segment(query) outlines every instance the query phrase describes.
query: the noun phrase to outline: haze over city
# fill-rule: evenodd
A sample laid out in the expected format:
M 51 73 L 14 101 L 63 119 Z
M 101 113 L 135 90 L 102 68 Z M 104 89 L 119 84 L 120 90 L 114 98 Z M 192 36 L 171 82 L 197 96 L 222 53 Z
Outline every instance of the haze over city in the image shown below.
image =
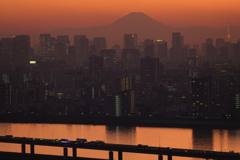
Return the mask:
M 21 153 L 7 153 L 11 152 L 19 152 L 19 148 L 0 144 L 0 158 L 5 150 L 8 155 L 21 156 L 23 160 L 27 154 L 25 145 L 30 146 L 31 159 L 40 153 L 62 155 L 66 160 L 68 156 L 68 149 L 72 150 L 72 158 L 77 158 L 77 149 L 99 149 L 108 151 L 108 160 L 113 160 L 113 152 L 118 151 L 118 160 L 123 160 L 123 152 L 154 154 L 158 160 L 163 160 L 163 154 L 169 160 L 183 160 L 174 156 L 191 157 L 209 159 L 240 159 L 239 147 L 240 109 L 240 21 L 239 0 L 123 0 L 12 0 L 1 0 L 0 18 L 1 22 L 0 29 L 0 143 L 21 143 Z M 38 145 L 61 147 L 61 153 L 47 148 L 38 150 Z M 124 160 L 147 160 L 144 156 L 126 158 L 124 153 Z M 102 155 L 94 151 L 89 157 Z

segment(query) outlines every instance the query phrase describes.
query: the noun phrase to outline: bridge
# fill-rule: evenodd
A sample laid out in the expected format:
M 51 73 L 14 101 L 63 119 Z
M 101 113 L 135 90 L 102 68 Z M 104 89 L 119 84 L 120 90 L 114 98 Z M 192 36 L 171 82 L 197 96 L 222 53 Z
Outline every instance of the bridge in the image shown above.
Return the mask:
M 109 151 L 109 160 L 113 160 L 113 151 L 118 152 L 118 160 L 123 160 L 123 152 L 139 153 L 148 154 L 153 154 L 158 156 L 158 160 L 163 160 L 163 156 L 167 156 L 167 160 L 172 160 L 174 155 L 175 156 L 188 157 L 199 158 L 219 160 L 240 160 L 240 153 L 215 151 L 203 150 L 185 149 L 165 147 L 158 147 L 143 145 L 142 144 L 136 145 L 131 145 L 117 144 L 105 143 L 102 141 L 94 141 L 88 142 L 84 139 L 78 139 L 75 141 L 71 141 L 67 139 L 57 140 L 59 139 L 43 139 L 37 138 L 17 137 L 13 137 L 11 134 L 6 136 L 0 136 L 0 142 L 7 143 L 16 143 L 21 145 L 21 150 L 22 160 L 24 160 L 26 156 L 26 145 L 30 145 L 30 153 L 33 158 L 35 154 L 34 149 L 35 145 L 61 147 L 63 148 L 63 160 L 66 160 L 70 158 L 68 155 L 69 148 L 73 149 L 72 150 L 72 155 L 71 159 L 78 160 L 77 153 L 77 148 L 85 149 L 102 150 Z

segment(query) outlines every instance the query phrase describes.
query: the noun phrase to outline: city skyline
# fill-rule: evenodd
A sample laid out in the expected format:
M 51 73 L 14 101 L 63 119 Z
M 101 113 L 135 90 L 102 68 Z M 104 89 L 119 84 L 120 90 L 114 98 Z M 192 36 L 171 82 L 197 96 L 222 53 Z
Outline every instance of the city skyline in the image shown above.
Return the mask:
M 14 0 L 10 1 L 2 0 L 0 15 L 3 25 L 0 26 L 0 33 L 17 34 L 22 34 L 45 33 L 52 30 L 67 28 L 75 28 L 99 26 L 107 25 L 124 16 L 132 12 L 142 12 L 148 15 L 157 21 L 172 27 L 178 28 L 179 27 L 185 27 L 204 26 L 214 28 L 225 28 L 228 24 L 228 18 L 230 21 L 230 25 L 235 26 L 240 26 L 239 17 L 239 12 L 238 7 L 240 3 L 238 0 L 224 1 L 226 0 L 215 0 L 209 1 L 201 0 L 195 0 L 190 2 L 187 0 L 178 1 L 174 0 L 167 0 L 161 1 L 153 0 L 148 2 L 142 0 L 134 1 L 136 0 L 127 1 L 123 0 L 119 1 L 113 1 L 105 0 L 105 2 L 93 0 L 85 2 L 73 0 L 68 1 L 64 0 L 58 1 L 54 0 L 48 1 L 39 1 L 21 0 L 23 1 Z

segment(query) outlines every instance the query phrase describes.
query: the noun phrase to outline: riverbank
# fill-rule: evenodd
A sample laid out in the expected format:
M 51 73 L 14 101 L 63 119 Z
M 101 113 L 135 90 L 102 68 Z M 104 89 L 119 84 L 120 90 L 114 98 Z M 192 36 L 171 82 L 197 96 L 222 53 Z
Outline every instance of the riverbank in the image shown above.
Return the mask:
M 0 123 L 43 123 L 66 124 L 82 124 L 103 125 L 107 125 L 130 126 L 134 126 L 157 127 L 163 127 L 186 128 L 197 128 L 199 127 L 204 128 L 233 129 L 240 129 L 240 120 L 226 120 L 216 119 L 212 120 L 200 119 L 189 119 L 185 118 L 183 119 L 181 118 L 163 119 L 156 117 L 118 117 L 96 116 L 51 116 L 21 115 L 22 116 L 16 115 L 1 115 L 0 118 Z

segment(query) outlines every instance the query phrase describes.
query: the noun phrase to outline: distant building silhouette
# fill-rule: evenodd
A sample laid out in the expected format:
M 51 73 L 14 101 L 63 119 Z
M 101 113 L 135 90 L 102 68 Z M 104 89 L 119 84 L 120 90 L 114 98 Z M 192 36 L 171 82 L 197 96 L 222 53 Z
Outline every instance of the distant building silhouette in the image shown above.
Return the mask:
M 13 36 L 12 46 L 13 60 L 13 64 L 18 65 L 27 65 L 29 60 L 30 44 L 30 36 L 28 35 L 18 35 L 14 37 Z
M 101 50 L 99 55 L 103 57 L 104 67 L 105 68 L 114 68 L 116 63 L 117 63 L 117 54 L 116 50 L 112 49 L 105 49 Z
M 46 57 L 52 56 L 51 53 L 51 35 L 49 34 L 40 34 L 39 39 L 39 51 L 41 56 Z
M 137 49 L 138 42 L 137 39 L 137 34 L 124 34 L 124 49 Z
M 134 70 L 138 68 L 139 66 L 139 61 L 140 53 L 138 49 L 123 49 L 122 54 L 122 59 L 123 67 L 126 69 Z
M 161 59 L 167 59 L 168 57 L 167 58 L 168 54 L 168 46 L 167 41 L 160 40 L 156 40 L 155 43 L 155 49 L 156 57 L 157 57 Z
M 87 64 L 88 60 L 88 55 L 89 41 L 87 37 L 86 39 L 86 35 L 75 35 L 74 38 L 74 43 L 76 54 L 76 61 L 78 65 L 82 65 L 85 66 Z
M 94 37 L 93 40 L 93 44 L 96 48 L 96 53 L 99 54 L 101 50 L 106 49 L 107 49 L 107 42 L 105 37 Z
M 140 61 L 140 72 L 141 80 L 141 84 L 147 85 L 148 84 L 153 84 L 159 81 L 160 77 L 160 69 L 163 69 L 160 67 L 162 67 L 159 61 L 159 58 L 152 58 L 148 56 L 145 58 L 141 58 Z

